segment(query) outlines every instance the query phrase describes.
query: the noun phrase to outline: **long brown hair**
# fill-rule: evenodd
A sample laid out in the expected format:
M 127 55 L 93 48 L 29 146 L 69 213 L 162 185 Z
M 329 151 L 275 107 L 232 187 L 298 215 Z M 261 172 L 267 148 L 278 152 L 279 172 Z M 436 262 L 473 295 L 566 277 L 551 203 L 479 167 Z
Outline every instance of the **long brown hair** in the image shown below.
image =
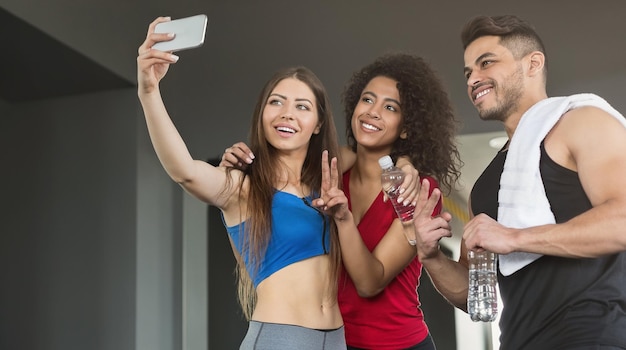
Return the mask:
M 250 185 L 247 197 L 248 218 L 246 224 L 245 240 L 242 253 L 251 262 L 250 266 L 258 266 L 262 260 L 271 235 L 271 217 L 272 200 L 277 184 L 277 170 L 281 167 L 275 155 L 277 151 L 267 140 L 262 123 L 262 115 L 264 107 L 270 95 L 278 83 L 287 78 L 294 78 L 306 84 L 312 91 L 315 97 L 320 129 L 319 133 L 312 135 L 301 173 L 301 184 L 315 192 L 320 191 L 322 178 L 322 152 L 327 149 L 330 157 L 339 157 L 338 140 L 329 98 L 323 85 L 316 75 L 309 69 L 299 66 L 280 70 L 266 83 L 259 96 L 252 119 L 250 135 L 250 147 L 255 156 L 255 162 L 245 170 Z M 242 257 L 238 257 L 238 280 L 239 300 L 246 318 L 250 318 L 256 301 L 256 297 L 251 278 L 257 271 L 247 271 Z M 339 268 L 341 259 L 337 231 L 334 221 L 330 220 L 331 242 L 330 252 L 331 260 L 331 270 L 329 284 L 331 295 L 335 295 Z

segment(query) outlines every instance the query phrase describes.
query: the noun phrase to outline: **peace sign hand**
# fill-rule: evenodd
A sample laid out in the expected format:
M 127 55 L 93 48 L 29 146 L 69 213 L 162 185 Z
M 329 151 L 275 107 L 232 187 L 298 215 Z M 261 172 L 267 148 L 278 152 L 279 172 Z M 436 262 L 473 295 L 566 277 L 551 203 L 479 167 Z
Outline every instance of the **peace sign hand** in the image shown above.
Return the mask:
M 344 193 L 339 187 L 339 176 L 337 166 L 337 158 L 333 157 L 329 162 L 328 150 L 322 151 L 322 180 L 320 192 L 320 198 L 318 198 L 313 201 L 313 205 L 324 212 L 324 213 L 333 217 L 335 221 L 339 221 L 352 220 L 352 215 L 348 208 L 348 200 Z

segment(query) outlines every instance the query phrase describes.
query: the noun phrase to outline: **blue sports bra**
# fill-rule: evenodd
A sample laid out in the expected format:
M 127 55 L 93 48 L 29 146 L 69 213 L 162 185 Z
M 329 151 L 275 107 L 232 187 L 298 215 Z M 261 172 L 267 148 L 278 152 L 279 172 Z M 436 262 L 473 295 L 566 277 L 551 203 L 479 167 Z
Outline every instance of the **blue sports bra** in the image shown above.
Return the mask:
M 277 271 L 291 264 L 316 256 L 327 254 L 330 243 L 329 219 L 310 204 L 312 196 L 301 198 L 289 193 L 276 190 L 272 202 L 271 224 L 272 228 L 271 236 L 263 259 L 256 269 L 247 252 L 242 252 L 242 246 L 247 236 L 241 234 L 246 230 L 245 221 L 235 226 L 225 226 L 227 231 L 239 253 L 243 257 L 247 269 L 251 276 L 255 287 L 265 279 Z

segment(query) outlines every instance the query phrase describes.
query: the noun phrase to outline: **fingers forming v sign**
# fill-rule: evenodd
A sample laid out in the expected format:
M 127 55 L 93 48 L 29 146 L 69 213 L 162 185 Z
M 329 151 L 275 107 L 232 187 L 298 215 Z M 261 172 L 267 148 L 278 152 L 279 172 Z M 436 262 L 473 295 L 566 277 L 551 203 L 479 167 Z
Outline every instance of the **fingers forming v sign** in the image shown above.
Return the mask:
M 322 180 L 320 192 L 320 197 L 314 203 L 314 205 L 328 214 L 333 216 L 335 220 L 344 220 L 348 218 L 349 214 L 347 199 L 344 192 L 339 187 L 339 176 L 337 166 L 337 158 L 333 157 L 329 163 L 329 158 L 328 151 L 323 151 L 322 156 Z

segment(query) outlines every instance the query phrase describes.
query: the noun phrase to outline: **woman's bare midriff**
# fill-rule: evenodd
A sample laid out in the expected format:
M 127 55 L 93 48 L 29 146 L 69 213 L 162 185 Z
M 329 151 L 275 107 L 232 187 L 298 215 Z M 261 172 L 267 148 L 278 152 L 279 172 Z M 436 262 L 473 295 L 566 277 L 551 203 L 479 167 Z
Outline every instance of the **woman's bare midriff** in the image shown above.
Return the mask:
M 290 265 L 276 272 L 260 283 L 257 289 L 257 304 L 252 316 L 252 320 L 263 322 L 296 325 L 316 329 L 335 329 L 342 326 L 343 322 L 336 299 L 336 290 L 329 288 L 329 258 L 327 254 L 307 259 Z

